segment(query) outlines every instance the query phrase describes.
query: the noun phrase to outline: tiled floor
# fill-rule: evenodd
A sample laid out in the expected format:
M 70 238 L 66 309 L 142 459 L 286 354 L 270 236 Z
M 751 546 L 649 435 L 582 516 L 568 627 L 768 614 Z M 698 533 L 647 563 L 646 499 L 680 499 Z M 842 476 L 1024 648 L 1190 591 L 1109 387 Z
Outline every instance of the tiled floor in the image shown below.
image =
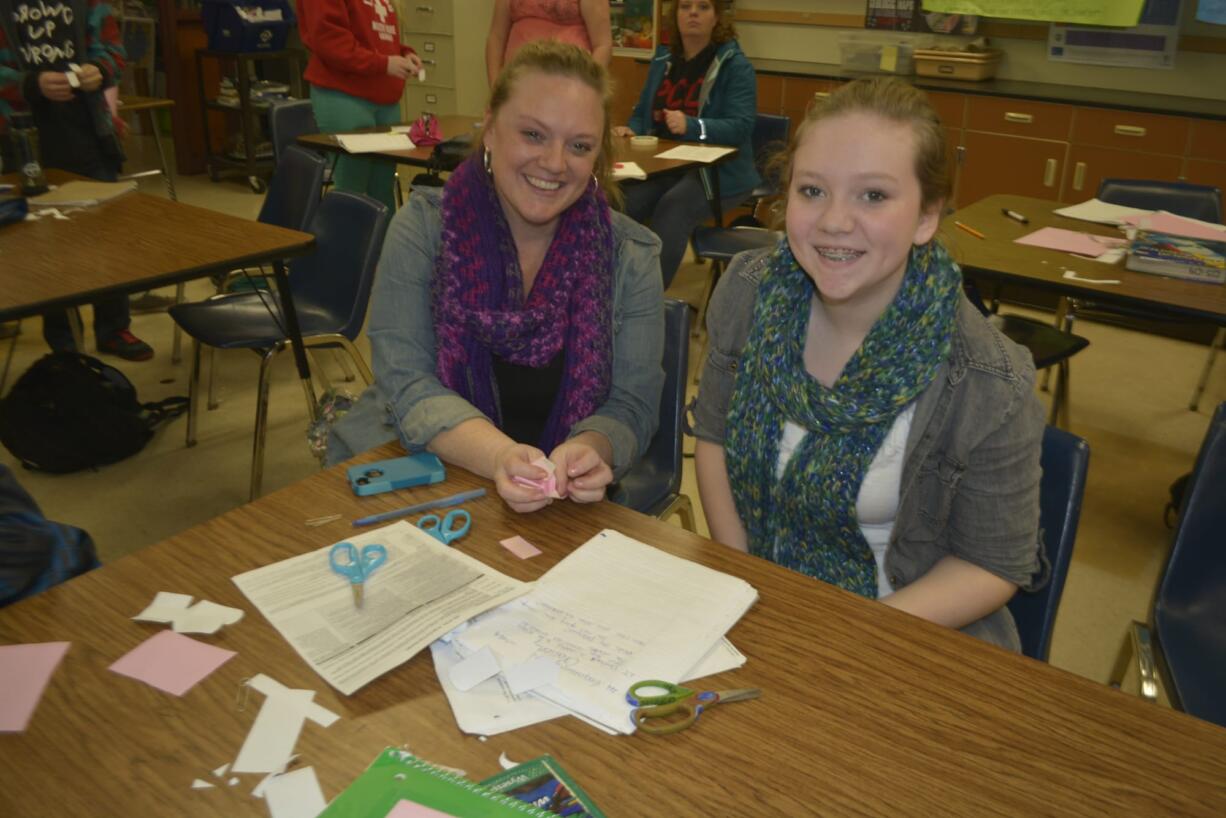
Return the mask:
M 1205 354 L 1202 347 L 1085 322 L 1078 329 L 1092 342 L 1073 365 L 1072 430 L 1088 440 L 1093 454 L 1078 540 L 1054 637 L 1052 664 L 1095 680 L 1105 680 L 1128 620 L 1143 617 L 1170 538 L 1161 520 L 1170 482 L 1190 469 L 1214 406 L 1226 399 L 1226 362 L 1218 365 L 1197 413 L 1185 408 Z M 218 353 L 222 406 L 200 417 L 198 446 L 184 448 L 184 418 L 169 423 L 141 454 L 100 471 L 58 476 L 16 471 L 50 517 L 80 525 L 93 533 L 105 560 L 113 560 L 246 501 L 258 359 L 248 352 Z M 317 466 L 305 444 L 306 410 L 289 355 L 276 363 L 271 399 L 264 485 L 268 493 L 311 473 Z M 134 382 L 143 401 L 186 392 L 187 366 L 170 362 L 172 323 L 164 313 L 135 315 L 132 329 L 158 350 L 151 363 L 119 364 Z M 257 214 L 260 201 L 240 180 L 213 184 L 204 177 L 178 178 L 180 200 L 249 217 Z M 44 353 L 38 319 L 24 321 L 9 381 Z M 685 266 L 670 294 L 698 303 L 706 267 Z M 129 171 L 154 165 L 154 158 L 134 144 Z M 691 461 L 687 461 L 684 489 L 698 505 Z M 341 377 L 333 359 L 325 354 L 315 360 L 334 378 Z M 205 297 L 210 287 L 199 281 L 189 286 L 189 297 Z M 155 179 L 142 181 L 142 190 L 161 195 L 161 183 Z M 7 451 L 0 451 L 5 463 L 16 466 Z

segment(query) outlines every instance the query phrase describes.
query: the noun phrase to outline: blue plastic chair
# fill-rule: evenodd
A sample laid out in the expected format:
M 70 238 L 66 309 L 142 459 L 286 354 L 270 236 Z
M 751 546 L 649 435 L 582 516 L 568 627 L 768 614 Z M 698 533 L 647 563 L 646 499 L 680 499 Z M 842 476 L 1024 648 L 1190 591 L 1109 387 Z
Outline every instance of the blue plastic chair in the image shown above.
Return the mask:
M 287 148 L 296 145 L 297 138 L 303 135 L 319 133 L 319 129 L 314 116 L 312 103 L 309 99 L 284 101 L 273 104 L 268 111 L 268 121 L 275 162 L 279 163 Z
M 665 381 L 661 397 L 659 427 L 642 458 L 627 472 L 610 493 L 611 501 L 662 520 L 674 514 L 680 514 L 684 528 L 695 533 L 696 529 L 691 499 L 680 491 L 683 470 L 682 433 L 688 377 L 689 327 L 690 320 L 689 307 L 685 302 L 667 298 L 664 303 L 665 323 L 664 365 Z
M 290 286 L 305 346 L 338 348 L 346 351 L 368 385 L 374 380 L 369 367 L 352 343 L 363 327 L 376 266 L 391 213 L 386 206 L 365 195 L 336 191 L 325 194 L 309 230 L 317 238 L 313 254 L 291 261 L 289 268 Z M 253 500 L 260 494 L 267 415 L 270 365 L 276 354 L 291 345 L 284 328 L 280 303 L 274 292 L 259 290 L 218 295 L 204 301 L 174 306 L 169 310 L 173 318 L 193 339 L 193 362 L 189 393 L 187 446 L 195 445 L 201 344 L 222 349 L 251 349 L 262 355 L 259 379 L 250 496 Z
M 744 205 L 750 208 L 751 213 L 755 212 L 760 200 L 780 194 L 779 181 L 769 173 L 769 160 L 778 152 L 786 148 L 790 123 L 790 117 L 779 115 L 757 113 L 751 139 L 755 166 L 763 181 L 751 191 Z M 734 221 L 732 226 L 763 226 L 754 214 Z
M 1181 216 L 1222 224 L 1222 197 L 1220 188 L 1183 182 L 1136 179 L 1106 178 L 1101 181 L 1097 194 L 1099 200 L 1113 204 L 1150 210 L 1164 210 Z M 1102 303 L 1087 299 L 1070 299 L 1064 304 L 1062 329 L 1069 330 L 1075 317 L 1096 314 L 1107 316 L 1122 316 L 1152 321 L 1156 316 L 1152 312 L 1116 304 Z M 1189 409 L 1196 411 L 1208 380 L 1217 352 L 1226 342 L 1226 327 L 1219 327 L 1211 344 L 1202 372 L 1189 403 Z M 1180 321 L 1180 319 L 1166 316 L 1165 320 Z
M 1089 447 L 1083 439 L 1064 430 L 1049 426 L 1044 431 L 1041 456 L 1042 476 L 1040 486 L 1040 527 L 1047 557 L 1050 563 L 1050 577 L 1046 585 L 1034 592 L 1019 591 L 1007 605 L 1017 625 L 1024 655 L 1043 661 L 1048 660 L 1052 632 L 1071 558 L 1077 530 L 1089 463 Z
M 1173 707 L 1226 728 L 1226 650 L 1222 647 L 1226 628 L 1226 477 L 1226 402 L 1218 407 L 1208 429 L 1185 492 L 1168 559 L 1153 601 L 1149 623 L 1131 622 L 1109 683 L 1118 687 L 1134 657 L 1139 674 L 1142 697 L 1155 702 L 1159 678 Z

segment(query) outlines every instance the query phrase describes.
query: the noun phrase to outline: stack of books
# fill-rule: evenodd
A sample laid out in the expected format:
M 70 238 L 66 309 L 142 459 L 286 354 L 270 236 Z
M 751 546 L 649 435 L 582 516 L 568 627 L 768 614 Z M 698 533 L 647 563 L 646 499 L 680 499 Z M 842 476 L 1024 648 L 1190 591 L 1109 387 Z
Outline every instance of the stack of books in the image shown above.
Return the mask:
M 1125 267 L 1131 270 L 1209 283 L 1221 283 L 1226 281 L 1226 230 L 1222 240 L 1184 236 L 1148 230 L 1138 230 L 1129 248 Z

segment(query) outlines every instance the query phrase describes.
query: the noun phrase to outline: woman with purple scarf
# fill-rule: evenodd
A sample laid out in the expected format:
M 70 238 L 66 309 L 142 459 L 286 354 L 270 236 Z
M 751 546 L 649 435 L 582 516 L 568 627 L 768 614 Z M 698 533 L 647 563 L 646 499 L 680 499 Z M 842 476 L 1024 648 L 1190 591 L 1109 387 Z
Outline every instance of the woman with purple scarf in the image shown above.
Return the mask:
M 545 506 L 554 498 L 532 483 L 549 476 L 539 459 L 552 463 L 557 496 L 591 503 L 642 454 L 656 429 L 662 383 L 663 314 L 658 238 L 609 206 L 605 190 L 612 190 L 607 73 L 586 52 L 572 45 L 543 40 L 523 47 L 502 71 L 492 92 L 478 149 L 456 169 L 442 189 L 416 189 L 392 222 L 379 264 L 368 329 L 377 381 L 332 429 L 327 452 L 331 464 L 398 436 L 408 451 L 430 450 L 447 461 L 494 480 L 500 495 L 515 511 L 528 512 Z

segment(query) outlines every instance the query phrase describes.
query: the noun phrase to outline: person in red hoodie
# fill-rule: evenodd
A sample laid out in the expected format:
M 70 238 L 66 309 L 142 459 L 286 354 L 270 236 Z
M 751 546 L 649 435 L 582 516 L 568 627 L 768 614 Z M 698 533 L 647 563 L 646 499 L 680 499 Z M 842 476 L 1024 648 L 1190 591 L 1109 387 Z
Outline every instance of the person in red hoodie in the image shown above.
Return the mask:
M 299 28 L 303 42 L 312 53 L 304 76 L 311 85 L 311 97 L 316 120 L 322 132 L 345 132 L 368 126 L 396 124 L 402 119 L 399 104 L 407 77 L 418 75 L 423 63 L 412 49 L 401 44 L 395 10 L 391 0 L 300 0 L 298 7 Z M 332 179 L 337 189 L 367 194 L 394 208 L 392 163 L 343 155 L 337 162 Z

